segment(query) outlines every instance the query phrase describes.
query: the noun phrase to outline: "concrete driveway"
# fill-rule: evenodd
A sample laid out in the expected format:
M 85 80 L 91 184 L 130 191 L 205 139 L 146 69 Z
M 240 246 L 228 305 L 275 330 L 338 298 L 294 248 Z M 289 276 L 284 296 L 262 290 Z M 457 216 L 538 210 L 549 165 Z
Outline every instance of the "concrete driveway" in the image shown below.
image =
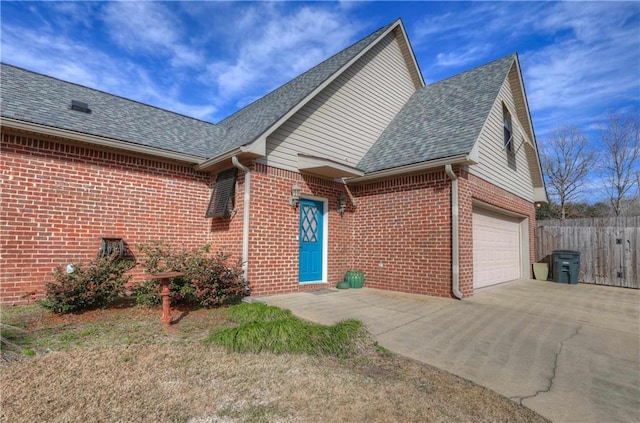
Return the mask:
M 555 422 L 640 422 L 640 291 L 628 289 L 581 284 L 570 285 L 530 280 L 521 280 L 480 290 L 471 298 L 462 301 L 390 292 L 372 289 L 325 290 L 261 298 L 264 303 L 290 309 L 294 314 L 311 321 L 327 324 L 350 318 L 361 319 L 381 345 L 395 352 L 450 372 L 493 390 L 524 405 Z

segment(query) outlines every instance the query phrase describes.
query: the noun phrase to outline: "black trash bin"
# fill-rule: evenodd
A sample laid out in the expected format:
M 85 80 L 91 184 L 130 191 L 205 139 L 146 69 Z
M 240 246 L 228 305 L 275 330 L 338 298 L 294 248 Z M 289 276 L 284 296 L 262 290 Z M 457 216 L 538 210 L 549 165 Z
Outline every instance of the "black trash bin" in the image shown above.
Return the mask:
M 580 267 L 580 252 L 568 250 L 554 250 L 552 254 L 552 280 L 559 283 L 576 284 L 578 283 L 578 278 Z

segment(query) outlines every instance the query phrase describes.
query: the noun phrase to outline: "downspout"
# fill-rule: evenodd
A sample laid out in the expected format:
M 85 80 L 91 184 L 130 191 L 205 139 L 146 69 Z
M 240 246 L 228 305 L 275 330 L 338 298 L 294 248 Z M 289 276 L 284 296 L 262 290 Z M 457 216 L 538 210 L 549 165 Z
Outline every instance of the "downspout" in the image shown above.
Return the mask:
M 459 223 L 458 178 L 452 169 L 452 165 L 448 164 L 445 167 L 445 171 L 451 180 L 451 207 L 452 229 L 452 293 L 459 299 L 463 299 L 463 294 L 459 288 Z
M 245 173 L 244 190 L 244 199 L 243 222 L 242 254 L 242 267 L 245 284 L 248 282 L 248 261 L 249 239 L 249 223 L 250 201 L 250 188 L 251 176 L 250 169 L 239 162 L 239 161 L 235 155 L 231 158 L 234 166 Z M 251 294 L 247 285 L 245 285 L 245 295 Z

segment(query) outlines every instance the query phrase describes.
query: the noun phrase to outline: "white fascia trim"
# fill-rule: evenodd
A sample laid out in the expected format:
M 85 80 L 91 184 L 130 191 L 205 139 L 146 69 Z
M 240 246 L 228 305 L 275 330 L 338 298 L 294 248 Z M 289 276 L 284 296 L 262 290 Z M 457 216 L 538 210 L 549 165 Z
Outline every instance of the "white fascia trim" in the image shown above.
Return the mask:
M 468 155 L 464 154 L 455 156 L 424 162 L 371 173 L 363 176 L 346 179 L 344 183 L 349 184 L 364 182 L 378 179 L 382 179 L 394 176 L 442 167 L 447 165 L 462 164 L 472 164 L 474 163 Z
M 549 203 L 545 187 L 535 187 L 533 188 L 534 198 L 534 202 L 537 203 Z
M 11 128 L 38 133 L 40 134 L 58 137 L 80 142 L 134 152 L 190 163 L 198 163 L 202 161 L 202 157 L 187 154 L 171 152 L 166 150 L 141 145 L 112 139 L 48 126 L 19 120 L 11 118 L 3 117 L 1 121 L 2 125 Z
M 525 219 L 529 217 L 523 214 L 511 211 L 482 201 L 474 198 L 472 201 L 472 206 L 491 211 L 500 214 L 520 219 Z
M 266 156 L 266 137 L 260 137 L 250 144 L 241 146 L 217 156 L 211 158 L 198 164 L 195 168 L 199 171 L 204 170 L 221 162 L 231 159 L 232 157 L 244 154 L 262 157 Z
M 404 38 L 407 45 L 408 49 L 411 54 L 412 62 L 420 79 L 421 85 L 424 88 L 425 84 L 424 78 L 416 60 L 415 54 L 412 47 L 405 30 L 404 25 L 400 24 L 399 27 L 402 32 Z
M 247 151 L 245 146 L 240 147 L 236 148 L 220 155 L 209 159 L 196 165 L 195 169 L 199 171 L 205 170 L 210 167 L 218 163 L 222 162 L 226 160 L 230 160 L 231 158 Z
M 480 144 L 478 139 L 477 139 L 474 144 L 470 152 L 467 156 L 467 160 L 469 165 L 474 165 L 480 163 L 479 144 Z
M 344 175 L 343 177 L 354 176 L 352 177 L 364 176 L 364 172 L 362 170 L 344 163 L 340 163 L 330 159 L 307 155 L 298 153 L 298 157 L 297 166 L 300 171 L 311 170 L 324 167 L 332 169 Z
M 518 77 L 519 87 L 522 93 L 524 102 L 524 107 L 526 111 L 527 119 L 527 125 L 529 133 L 532 137 L 535 137 L 532 123 L 531 116 L 528 104 L 528 100 L 526 95 L 526 91 L 524 86 L 521 69 L 519 63 L 519 59 L 516 53 L 516 58 L 514 61 Z
M 263 157 L 266 156 L 266 136 L 261 136 L 249 144 L 244 146 L 245 152 L 248 153 Z

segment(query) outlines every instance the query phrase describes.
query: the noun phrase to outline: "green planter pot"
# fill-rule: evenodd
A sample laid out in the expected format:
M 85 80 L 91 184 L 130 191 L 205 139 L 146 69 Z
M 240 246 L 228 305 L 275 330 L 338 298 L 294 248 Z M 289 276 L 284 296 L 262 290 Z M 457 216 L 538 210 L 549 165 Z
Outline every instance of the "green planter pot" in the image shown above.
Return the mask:
M 336 288 L 341 289 L 349 289 L 350 287 L 349 283 L 345 281 L 341 281 L 336 284 Z
M 346 272 L 345 278 L 345 282 L 348 282 L 350 288 L 361 288 L 364 286 L 365 278 L 363 272 L 355 270 L 351 270 Z
M 549 265 L 546 263 L 534 263 L 533 266 L 533 270 L 535 278 L 535 279 L 540 280 L 547 281 L 548 279 L 549 269 Z

